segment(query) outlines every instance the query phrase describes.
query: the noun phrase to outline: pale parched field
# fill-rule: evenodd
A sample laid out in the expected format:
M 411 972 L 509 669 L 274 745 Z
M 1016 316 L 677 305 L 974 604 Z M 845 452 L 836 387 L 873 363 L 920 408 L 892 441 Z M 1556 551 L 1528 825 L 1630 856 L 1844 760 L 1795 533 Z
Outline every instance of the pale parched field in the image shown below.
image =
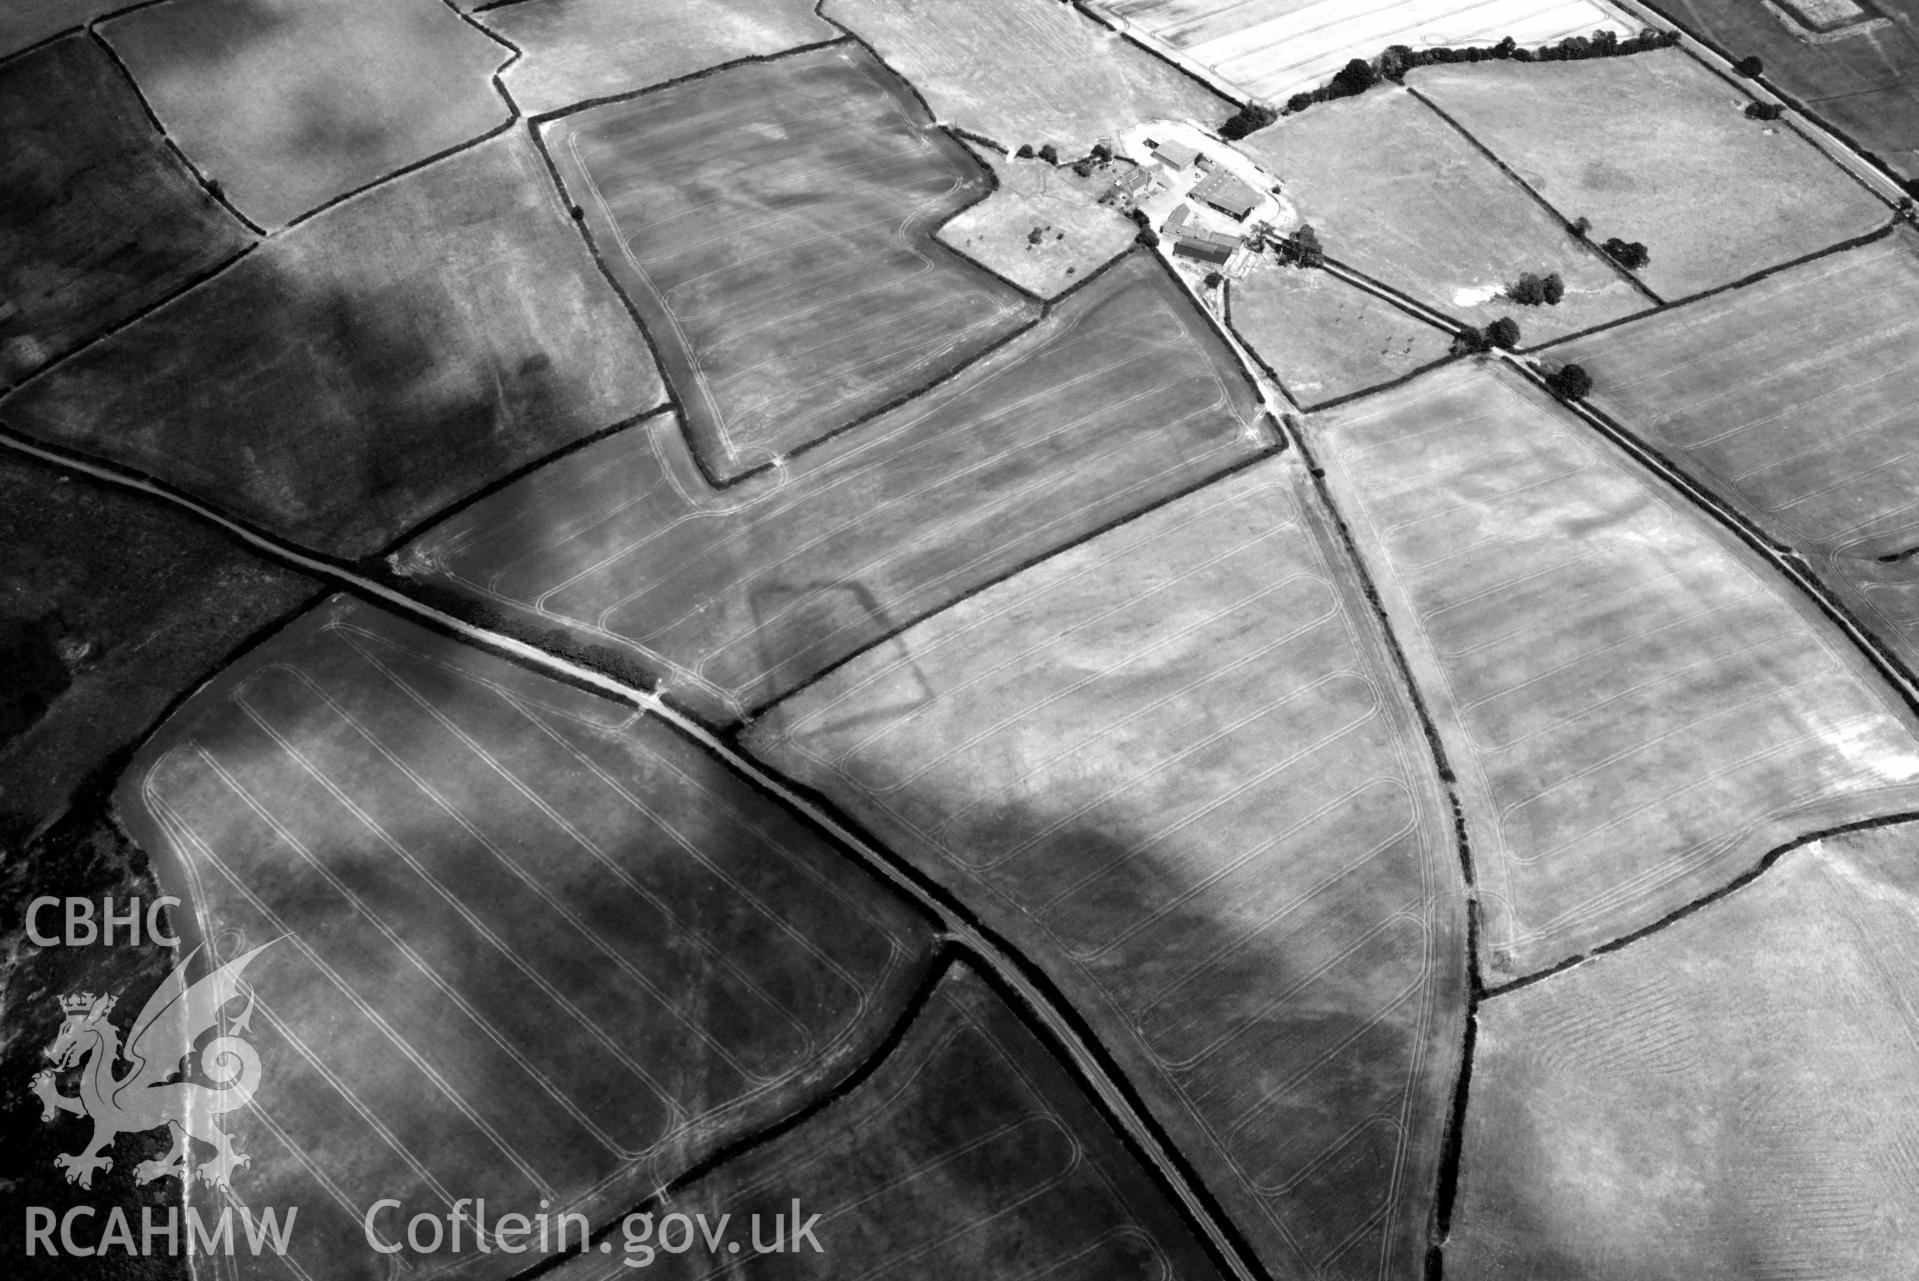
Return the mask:
M 1352 57 L 1371 59 L 1389 46 L 1491 46 L 1509 35 L 1523 45 L 1534 46 L 1606 28 L 1625 36 L 1640 27 L 1610 6 L 1590 0 L 1342 0 L 1093 0 L 1094 7 L 1156 38 L 1253 95 L 1281 104 L 1293 93 L 1322 85 Z
M 1904 229 L 1893 237 L 1778 274 L 1754 285 L 1580 340 L 1555 353 L 1584 364 L 1595 376 L 1594 402 L 1667 453 L 1776 538 L 1800 550 L 1876 632 L 1919 665 L 1919 497 L 1919 239 Z
M 1274 1275 L 1373 1278 L 1415 1271 L 1423 1256 L 1446 1103 L 1458 1064 L 1464 997 L 1464 900 L 1450 817 L 1425 742 L 1296 457 L 1284 454 L 1101 536 L 938 615 L 775 706 L 746 732 L 746 745 L 794 778 L 821 790 L 901 855 L 947 886 L 1047 972 L 1093 1028 Z
M 778 1264 L 777 1276 L 797 1278 L 913 1278 L 917 1281 L 972 1281 L 992 1277 L 1043 1278 L 1047 1281 L 1113 1281 L 1117 1278 L 1204 1279 L 1221 1275 L 1169 1202 L 1052 1055 L 1002 999 L 961 963 L 946 974 L 878 1070 L 831 1108 L 673 1195 L 660 1213 L 701 1214 L 710 1225 L 729 1214 L 736 1233 L 748 1237 L 755 1214 L 765 1241 L 773 1238 L 771 1223 L 799 1202 L 820 1247 L 754 1262 Z M 697 1250 L 677 1255 L 661 1251 L 643 1274 L 716 1281 L 741 1275 L 738 1258 Z M 557 1272 L 558 1281 L 611 1281 L 636 1275 L 621 1255 L 624 1237 L 615 1235 L 613 1257 L 587 1255 Z
M 1123 39 L 1070 4 L 1051 0 L 826 0 L 822 14 L 852 29 L 925 95 L 937 119 L 1008 146 L 1054 144 L 1063 158 L 1083 157 L 1100 137 L 1116 138 L 1121 130 L 1144 119 L 1180 119 L 1215 128 L 1236 108 L 1201 82 Z
M 474 15 L 480 22 L 523 51 L 523 57 L 503 72 L 503 81 L 527 115 L 537 115 L 591 99 L 635 91 L 742 58 L 760 57 L 842 36 L 841 30 L 817 17 L 815 0 L 645 0 L 521 0 Z
M 1447 355 L 1451 343 L 1447 334 L 1339 278 L 1322 271 L 1263 266 L 1230 286 L 1230 316 L 1234 332 L 1280 377 L 1288 391 L 1308 405 L 1351 394 L 1401 376 Z
M 925 959 L 924 928 L 866 873 L 665 724 L 338 597 L 223 673 L 160 730 L 122 780 L 116 803 L 168 889 L 190 903 L 190 928 L 225 956 L 277 939 L 249 974 L 260 1001 L 253 1020 L 266 1085 L 238 1121 L 250 1200 L 301 1207 L 296 1262 L 314 1277 L 386 1275 L 387 1262 L 368 1252 L 360 1218 L 378 1196 L 444 1217 L 456 1196 L 486 1196 L 496 1212 L 574 1209 L 600 1223 L 728 1140 L 787 1114 L 862 1059 L 892 1024 Z M 437 1260 L 410 1250 L 396 1257 L 420 1268 Z
M 1757 1277 L 1837 1281 L 1902 1281 L 1919 1273 L 1919 1233 L 1910 1211 L 1919 1200 L 1919 1030 L 1911 978 L 1919 969 L 1919 831 L 1906 825 L 1826 840 L 1788 854 L 1758 882 L 1635 945 L 1481 1006 L 1459 1196 L 1446 1270 L 1466 1276 L 1549 1276 L 1562 1281 L 1748 1281 Z
M 1040 325 L 933 391 L 769 475 L 718 493 L 693 470 L 679 423 L 666 417 L 572 454 L 432 529 L 398 558 L 409 571 L 604 642 L 633 648 L 670 691 L 709 718 L 730 721 L 910 621 L 1032 559 L 1247 459 L 1268 445 L 1254 426 L 1260 407 L 1237 364 L 1168 273 L 1150 257 L 1139 253 L 1064 302 Z
M 1919 804 L 1919 745 L 1909 718 L 1851 645 L 1773 572 L 1517 374 L 1478 362 L 1449 367 L 1316 420 L 1329 471 L 1438 718 L 1471 810 L 1488 983 L 1529 973 L 1655 921 L 1748 870 L 1765 852 L 1808 832 Z
M 983 148 L 969 148 L 997 176 L 996 188 L 988 198 L 956 214 L 938 233 L 940 241 L 998 274 L 1043 297 L 1054 297 L 1133 245 L 1139 227 L 1116 207 L 1098 202 L 1119 172 L 1115 166 L 1099 166 L 1086 179 L 1040 160 L 1013 160 Z
M 1647 245 L 1651 261 L 1636 274 L 1669 301 L 1721 285 L 1873 230 L 1887 221 L 1890 211 L 1815 147 L 1782 123 L 1747 119 L 1742 112 L 1748 98 L 1676 48 L 1622 57 L 1538 64 L 1498 62 L 1416 69 L 1406 78 L 1515 170 L 1568 221 L 1589 216 L 1594 244 L 1615 237 Z
M 1239 146 L 1278 178 L 1302 217 L 1317 229 L 1329 255 L 1445 313 L 1482 326 L 1501 314 L 1515 317 L 1528 344 L 1614 320 L 1650 306 L 1646 299 L 1444 120 L 1403 89 L 1381 86 L 1357 98 L 1322 104 L 1252 135 Z M 1523 307 L 1497 296 L 1528 272 L 1560 272 L 1567 291 L 1558 305 Z

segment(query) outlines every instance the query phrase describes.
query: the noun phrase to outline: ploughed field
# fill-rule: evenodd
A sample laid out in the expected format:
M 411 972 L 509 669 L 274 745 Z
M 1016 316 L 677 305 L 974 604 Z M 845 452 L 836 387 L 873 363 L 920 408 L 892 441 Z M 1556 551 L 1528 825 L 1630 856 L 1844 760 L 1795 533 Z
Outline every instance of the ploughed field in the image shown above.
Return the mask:
M 1314 421 L 1331 477 L 1448 745 L 1471 820 L 1488 984 L 1534 971 L 1651 924 L 1749 870 L 1767 851 L 1810 831 L 1910 808 L 1919 800 L 1919 748 L 1910 714 L 1847 641 L 1773 570 L 1514 372 L 1477 361 L 1445 368 Z
M 1594 402 L 1681 465 L 1775 538 L 1803 553 L 1869 628 L 1901 654 L 1909 666 L 1919 666 L 1919 379 L 1919 238 L 1904 230 L 1883 240 L 1793 268 L 1753 285 L 1576 341 L 1555 354 L 1583 363 L 1595 376 Z
M 1439 106 L 1537 191 L 1568 222 L 1587 216 L 1595 245 L 1613 238 L 1646 244 L 1651 260 L 1637 275 L 1664 298 L 1674 299 L 1726 284 L 1883 226 L 1891 214 L 1887 207 L 1785 123 L 1745 118 L 1748 97 L 1675 47 L 1621 57 L 1531 64 L 1500 61 L 1417 68 L 1406 81 Z
M 270 943 L 247 973 L 260 1001 L 251 1023 L 270 1090 L 233 1115 L 250 1200 L 301 1207 L 296 1262 L 313 1277 L 385 1276 L 389 1261 L 368 1251 L 360 1218 L 375 1197 L 399 1198 L 398 1223 L 424 1211 L 445 1218 L 454 1196 L 485 1196 L 492 1213 L 577 1210 L 598 1225 L 731 1139 L 787 1115 L 870 1053 L 923 968 L 922 926 L 859 868 L 663 722 L 552 681 L 338 597 L 222 673 L 151 739 L 120 786 L 118 809 L 155 862 L 161 884 L 191 903 L 190 931 L 223 958 Z M 435 1261 L 409 1248 L 396 1257 L 418 1267 Z
M 1136 253 L 1057 305 L 1044 321 L 937 388 L 771 473 L 719 492 L 691 464 L 679 422 L 666 415 L 571 454 L 440 523 L 394 558 L 403 571 L 464 591 L 520 617 L 565 624 L 586 640 L 633 650 L 671 693 L 713 720 L 733 720 L 935 609 L 1095 530 L 1214 476 L 1270 447 L 1253 390 L 1226 349 L 1160 262 Z
M 771 62 L 745 65 L 555 121 L 542 134 L 616 277 L 641 314 L 679 397 L 704 471 L 724 480 L 764 467 L 945 376 L 1036 317 L 1038 305 L 932 238 L 947 217 L 988 193 L 987 173 L 956 139 L 931 126 L 906 85 L 858 46 L 842 44 Z
M 1771 1276 L 1896 1281 L 1919 1272 L 1919 1245 L 1910 1228 L 1910 1208 L 1919 1198 L 1919 1074 L 1912 976 L 1919 968 L 1919 831 L 1904 825 L 1828 839 L 1788 853 L 1759 880 L 1659 933 L 1546 982 L 1481 1004 L 1459 1194 L 1446 1267 L 1467 1276 L 1546 1275 L 1571 1281 L 1619 1277 L 1732 1281 Z
M 1238 145 L 1278 179 L 1302 218 L 1316 227 L 1328 255 L 1444 313 L 1482 326 L 1501 314 L 1515 317 L 1528 344 L 1610 321 L 1650 306 L 1628 281 L 1435 112 L 1403 89 L 1383 85 L 1359 97 L 1324 103 L 1253 134 Z M 1500 295 L 1526 273 L 1560 273 L 1566 292 L 1557 305 L 1519 306 Z
M 1229 317 L 1236 334 L 1300 402 L 1309 405 L 1357 393 L 1446 357 L 1451 341 L 1446 333 L 1326 271 L 1264 267 L 1230 283 Z
M 1284 454 L 1122 526 L 958 604 L 774 706 L 746 731 L 748 748 L 823 793 L 905 859 L 947 887 L 1051 977 L 1138 1089 L 1171 1140 L 1273 1274 L 1371 1278 L 1415 1271 L 1423 1258 L 1447 1101 L 1458 1062 L 1465 991 L 1465 906 L 1451 820 L 1420 730 L 1296 458 Z

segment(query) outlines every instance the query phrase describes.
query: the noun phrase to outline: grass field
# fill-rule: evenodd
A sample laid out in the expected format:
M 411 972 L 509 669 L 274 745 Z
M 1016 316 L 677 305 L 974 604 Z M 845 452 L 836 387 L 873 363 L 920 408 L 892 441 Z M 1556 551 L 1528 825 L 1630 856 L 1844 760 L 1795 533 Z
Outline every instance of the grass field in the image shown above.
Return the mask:
M 654 335 L 708 472 L 727 478 L 764 465 L 940 377 L 1036 316 L 1035 305 L 931 238 L 948 216 L 987 193 L 986 173 L 962 145 L 926 122 L 906 86 L 859 48 L 841 45 L 771 63 L 750 65 L 563 119 L 544 134 L 615 271 Z
M 348 556 L 373 552 L 434 511 L 496 477 L 581 436 L 664 402 L 665 392 L 644 340 L 580 242 L 530 142 L 511 134 L 382 186 L 271 242 L 208 283 L 174 300 L 0 401 L 0 415 L 16 428 L 131 464 L 307 545 Z
M 0 460 L 0 583 L 0 623 L 19 636 L 21 624 L 35 628 L 30 653 L 9 645 L 0 654 L 9 705 L 28 699 L 44 708 L 11 734 L 0 735 L 0 844 L 8 847 L 57 816 L 71 797 L 119 752 L 132 746 L 174 698 L 207 676 L 243 640 L 318 591 L 317 583 L 252 556 L 227 536 L 152 499 L 118 492 L 11 454 Z
M 0 132 L 8 141 L 0 156 L 0 384 L 11 383 L 239 252 L 252 238 L 200 185 L 152 128 L 137 97 L 96 41 L 76 35 L 0 65 Z
M 668 416 L 580 451 L 455 515 L 395 558 L 431 581 L 455 585 L 519 615 L 568 625 L 591 641 L 629 646 L 679 696 L 713 719 L 731 720 L 912 620 L 1038 556 L 1244 460 L 1264 446 L 1252 426 L 1260 407 L 1231 356 L 1162 267 L 1140 253 L 1061 304 L 1044 323 L 925 396 L 733 492 L 713 492 L 693 470 L 679 425 Z
M 1280 377 L 1289 392 L 1308 405 L 1347 395 L 1390 380 L 1446 356 L 1451 342 L 1446 334 L 1326 272 L 1264 266 L 1229 286 L 1231 325 L 1241 340 Z
M 1570 344 L 1562 354 L 1585 365 L 1596 377 L 1595 403 L 1647 438 L 1780 540 L 1798 549 L 1909 662 L 1919 663 L 1919 565 L 1909 553 L 1919 544 L 1919 451 L 1914 442 L 1919 374 L 1919 237 L 1906 233 L 1784 272 L 1757 284 Z
M 221 675 L 148 743 L 120 785 L 119 810 L 155 860 L 159 882 L 191 903 L 198 934 L 226 951 L 280 939 L 250 972 L 262 1006 L 253 1021 L 267 1082 L 242 1124 L 248 1197 L 302 1207 L 299 1263 L 317 1275 L 360 1275 L 369 1260 L 359 1219 L 375 1196 L 444 1216 L 454 1195 L 486 1195 L 498 1210 L 532 1211 L 538 1197 L 602 1222 L 728 1139 L 785 1115 L 862 1059 L 888 1030 L 922 966 L 923 927 L 862 871 L 664 723 L 553 682 L 338 597 Z
M 125 0 L 10 0 L 0 11 L 0 57 L 25 48 L 71 28 L 80 26 L 105 13 L 125 7 Z
M 1319 419 L 1329 470 L 1452 751 L 1473 828 L 1488 983 L 1529 972 L 1651 923 L 1744 872 L 1764 853 L 1804 832 L 1919 804 L 1919 742 L 1898 704 L 1857 652 L 1769 568 L 1513 372 L 1477 363 L 1452 366 Z
M 826 0 L 821 13 L 853 30 L 925 95 L 937 119 L 1008 146 L 1053 144 L 1065 158 L 1084 156 L 1100 138 L 1115 139 L 1124 128 L 1146 119 L 1185 119 L 1213 129 L 1237 109 L 1200 81 L 1114 34 L 1070 4 L 1047 0 Z
M 1495 44 L 1509 35 L 1523 45 L 1537 45 L 1606 28 L 1626 35 L 1638 27 L 1610 6 L 1588 0 L 1354 0 L 1092 0 L 1096 8 L 1161 41 L 1253 95 L 1281 104 L 1294 92 L 1322 85 L 1352 57 L 1373 58 L 1390 45 L 1463 47 Z
M 1085 178 L 1038 160 L 1012 160 L 980 147 L 973 152 L 998 178 L 991 197 L 960 212 L 941 228 L 937 237 L 951 248 L 1044 298 L 1055 296 L 1131 246 L 1140 228 L 1115 207 L 1097 203 L 1118 172 L 1102 165 Z
M 1112 1281 L 1116 1278 L 1212 1278 L 1220 1275 L 1166 1198 L 1065 1071 L 1008 1006 L 970 970 L 954 966 L 875 1073 L 826 1111 L 671 1196 L 656 1214 L 703 1214 L 710 1225 L 728 1213 L 738 1234 L 749 1240 L 753 1215 L 770 1241 L 772 1221 L 800 1202 L 803 1217 L 821 1216 L 813 1232 L 821 1248 L 756 1262 L 782 1277 L 911 1277 L 931 1281 L 971 1281 L 991 1277 L 1043 1277 L 1050 1281 Z M 623 1237 L 615 1237 L 614 1258 L 588 1257 L 558 1272 L 559 1281 L 606 1281 L 634 1275 Z M 709 1278 L 736 1273 L 702 1248 L 677 1257 L 663 1252 L 646 1266 L 667 1276 Z
M 178 0 L 137 10 L 103 24 L 100 30 L 132 71 L 162 123 L 200 169 L 222 184 L 234 205 L 264 227 L 284 224 L 324 203 L 505 123 L 510 111 L 490 82 L 511 51 L 467 24 L 438 0 L 300 0 L 296 3 L 265 3 L 260 0 Z
M 1791 853 L 1753 885 L 1628 948 L 1482 1007 L 1448 1275 L 1732 1281 L 1763 1277 L 1896 1281 L 1919 1273 L 1919 1236 L 1910 1209 L 1919 1199 L 1919 1031 L 1910 978 L 1919 967 L 1919 831 L 1903 826 L 1828 840 Z
M 1874 229 L 1887 221 L 1889 211 L 1818 150 L 1786 126 L 1745 118 L 1746 97 L 1676 48 L 1623 57 L 1545 64 L 1489 62 L 1467 67 L 1420 67 L 1408 79 L 1538 190 L 1568 220 L 1589 217 L 1594 244 L 1614 237 L 1646 244 L 1651 260 L 1637 275 L 1668 300 L 1718 286 Z
M 1239 146 L 1278 178 L 1302 217 L 1317 228 L 1328 254 L 1446 313 L 1481 325 L 1508 313 L 1519 322 L 1527 343 L 1562 335 L 1632 313 L 1649 305 L 1624 279 L 1439 116 L 1402 89 L 1381 87 L 1359 98 L 1324 104 L 1252 135 Z M 1560 272 L 1567 292 L 1558 305 L 1521 307 L 1497 295 L 1527 272 Z
M 535 115 L 586 100 L 634 91 L 742 58 L 764 56 L 795 47 L 838 38 L 844 33 L 815 15 L 816 0 L 758 0 L 749 6 L 734 0 L 580 0 L 525 0 L 477 14 L 478 20 L 523 51 L 524 57 L 506 70 L 502 79 L 524 112 Z
M 1457 1063 L 1464 1004 L 1464 903 L 1449 814 L 1414 716 L 1297 459 L 1288 453 L 1156 511 L 957 605 L 776 706 L 747 732 L 746 744 L 793 777 L 820 789 L 901 855 L 949 887 L 1058 983 L 1275 1276 L 1376 1277 L 1413 1274 L 1423 1258 L 1445 1109 Z
M 1766 79 L 1807 106 L 1908 179 L 1919 177 L 1919 38 L 1915 38 L 1910 15 L 1896 0 L 1858 6 L 1843 0 L 1835 8 L 1854 8 L 1860 21 L 1847 24 L 1848 33 L 1830 39 L 1804 40 L 1765 7 L 1740 0 L 1686 0 L 1685 4 L 1662 3 L 1660 7 L 1688 29 L 1726 47 L 1734 57 L 1760 55 Z

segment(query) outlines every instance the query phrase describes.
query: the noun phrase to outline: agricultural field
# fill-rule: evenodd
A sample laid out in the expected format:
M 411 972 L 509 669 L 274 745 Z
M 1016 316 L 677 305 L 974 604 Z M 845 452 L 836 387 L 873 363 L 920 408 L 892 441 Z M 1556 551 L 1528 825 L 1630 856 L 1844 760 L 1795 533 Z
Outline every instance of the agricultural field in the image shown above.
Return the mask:
M 126 7 L 127 0 L 8 0 L 7 4 L 0 7 L 0 57 L 4 57 L 72 28 L 80 26 L 103 14 Z
M 977 146 L 969 149 L 996 175 L 992 195 L 958 213 L 937 232 L 942 243 L 1032 293 L 1049 298 L 1074 285 L 1131 246 L 1140 228 L 1115 207 L 1098 202 L 1118 172 L 1113 165 L 1099 165 L 1084 178 L 1040 160 L 1014 160 Z
M 1490 46 L 1508 36 L 1529 47 L 1605 29 L 1624 35 L 1637 31 L 1639 25 L 1602 0 L 1455 0 L 1311 0 L 1091 0 L 1094 8 L 1120 22 L 1124 30 L 1144 33 L 1253 96 L 1281 104 L 1293 93 L 1322 85 L 1352 57 L 1372 59 L 1389 46 Z
M 1689 30 L 1729 51 L 1733 57 L 1761 56 L 1766 80 L 1802 103 L 1865 150 L 1876 155 L 1906 179 L 1919 178 L 1919 43 L 1912 28 L 1910 11 L 1896 0 L 1779 0 L 1757 6 L 1743 0 L 1688 0 L 1682 5 L 1659 5 Z
M 509 134 L 386 184 L 272 240 L 220 275 L 171 301 L 0 400 L 0 418 L 17 429 L 138 467 L 227 510 L 321 550 L 351 557 L 374 552 L 448 503 L 562 445 L 663 403 L 665 390 L 641 334 L 579 240 L 531 142 Z
M 506 6 L 477 12 L 476 19 L 523 52 L 523 57 L 502 73 L 503 83 L 524 112 L 532 116 L 593 99 L 629 93 L 743 58 L 768 56 L 801 46 L 839 38 L 844 33 L 816 15 L 817 0 L 650 0 L 636 6 L 631 0 L 521 0 Z
M 163 125 L 201 171 L 220 184 L 236 207 L 264 227 L 283 226 L 333 199 L 506 124 L 512 112 L 491 81 L 512 51 L 464 21 L 439 0 L 300 0 L 296 3 L 262 3 L 258 0 L 177 0 L 139 8 L 101 24 L 99 30 L 128 66 Z
M 402 571 L 465 592 L 519 619 L 566 625 L 588 643 L 621 645 L 639 656 L 671 693 L 713 721 L 731 721 L 905 625 L 1044 554 L 1245 461 L 1271 444 L 1255 424 L 1261 408 L 1231 355 L 1159 262 L 1140 252 L 1059 304 L 1042 323 L 937 388 L 782 468 L 720 493 L 699 478 L 677 420 L 665 415 L 570 455 L 443 521 L 393 558 Z
M 1905 230 L 1892 237 L 1780 273 L 1754 285 L 1576 341 L 1554 353 L 1584 364 L 1597 381 L 1593 401 L 1676 461 L 1777 539 L 1797 549 L 1853 606 L 1862 619 L 1913 664 L 1919 665 L 1919 569 L 1912 552 L 1919 543 L 1919 453 L 1913 435 L 1919 397 L 1919 237 Z
M 1349 395 L 1405 375 L 1448 355 L 1450 336 L 1326 272 L 1267 266 L 1229 284 L 1229 315 L 1235 333 L 1299 401 L 1309 405 Z
M 8 140 L 0 155 L 0 385 L 9 385 L 240 252 L 253 239 L 203 188 L 152 128 L 135 93 L 95 40 L 77 34 L 0 64 L 0 135 Z
M 929 940 L 922 924 L 857 866 L 663 721 L 559 684 L 349 600 L 335 597 L 222 674 L 162 727 L 121 781 L 116 804 L 167 888 L 193 905 L 184 937 L 225 959 L 265 946 L 246 974 L 257 996 L 252 1035 L 271 1087 L 230 1118 L 256 1203 L 301 1206 L 295 1261 L 311 1277 L 385 1275 L 363 1236 L 362 1209 L 380 1196 L 399 1198 L 398 1224 L 420 1211 L 446 1215 L 453 1195 L 485 1196 L 496 1215 L 551 1206 L 602 1223 L 721 1145 L 787 1114 L 870 1055 L 922 975 Z M 392 1258 L 416 1269 L 434 1260 L 410 1247 Z
M 1382 86 L 1356 98 L 1325 103 L 1250 136 L 1238 146 L 1280 180 L 1301 218 L 1315 226 L 1329 255 L 1449 315 L 1482 326 L 1501 314 L 1515 317 L 1528 344 L 1626 316 L 1651 304 L 1627 280 L 1426 105 L 1402 89 Z M 1519 306 L 1502 295 L 1525 272 L 1561 274 L 1566 294 L 1557 305 Z
M 1114 139 L 1124 129 L 1146 119 L 1188 120 L 1213 129 L 1234 113 L 1236 106 L 1193 77 L 1114 34 L 1071 4 L 1042 0 L 825 0 L 821 14 L 853 31 L 920 91 L 938 121 L 991 139 L 1007 149 L 1053 144 L 1067 160 L 1086 155 L 1100 138 Z
M 1745 118 L 1746 97 L 1676 47 L 1613 58 L 1549 63 L 1484 62 L 1476 65 L 1424 67 L 1409 73 L 1407 82 L 1439 106 L 1525 180 L 1568 221 L 1589 217 L 1593 244 L 1613 238 L 1646 244 L 1651 260 L 1637 275 L 1668 301 L 1726 284 L 1885 225 L 1891 211 L 1811 144 L 1783 123 Z
M 1919 743 L 1911 719 L 1858 652 L 1770 568 L 1513 371 L 1477 361 L 1448 367 L 1315 420 L 1331 482 L 1369 562 L 1450 750 L 1473 827 L 1487 983 L 1524 975 L 1650 924 L 1745 872 L 1768 851 L 1808 831 L 1899 811 L 1919 804 Z
M 938 379 L 1036 318 L 1037 305 L 932 239 L 941 223 L 989 191 L 988 174 L 962 145 L 930 124 L 903 83 L 856 46 L 838 45 L 769 63 L 751 64 L 566 117 L 542 133 L 614 271 L 657 342 L 706 473 L 726 480 L 770 464 Z
M 950 968 L 876 1072 L 830 1108 L 665 1199 L 654 1215 L 703 1215 L 710 1225 L 726 1214 L 742 1237 L 756 1214 L 765 1240 L 797 1199 L 819 1245 L 776 1259 L 780 1277 L 911 1277 L 930 1281 L 974 1281 L 989 1277 L 1044 1277 L 1051 1281 L 1110 1281 L 1114 1278 L 1213 1278 L 1221 1275 L 1165 1195 L 1019 1015 L 962 963 Z M 615 1235 L 613 1258 L 588 1256 L 558 1271 L 560 1281 L 610 1281 L 631 1276 L 641 1254 Z M 714 1260 L 700 1250 L 677 1255 L 661 1250 L 645 1266 L 669 1277 L 714 1277 Z
M 1297 457 L 1286 453 L 1106 533 L 936 615 L 773 707 L 743 735 L 747 748 L 828 797 L 893 850 L 945 886 L 1052 978 L 1135 1085 L 1180 1151 L 1275 1276 L 1381 1277 L 1414 1274 L 1423 1262 L 1442 1132 L 1463 1034 L 1465 903 L 1450 814 L 1421 731 Z
M 1740 1281 L 1761 1277 L 1897 1281 L 1919 1273 L 1919 1242 L 1910 1211 L 1919 1198 L 1919 1033 L 1910 978 L 1919 968 L 1919 831 L 1905 825 L 1829 839 L 1792 851 L 1755 883 L 1633 946 L 1481 1006 L 1459 1194 L 1446 1270 L 1466 1276 L 1548 1276 L 1563 1280 Z

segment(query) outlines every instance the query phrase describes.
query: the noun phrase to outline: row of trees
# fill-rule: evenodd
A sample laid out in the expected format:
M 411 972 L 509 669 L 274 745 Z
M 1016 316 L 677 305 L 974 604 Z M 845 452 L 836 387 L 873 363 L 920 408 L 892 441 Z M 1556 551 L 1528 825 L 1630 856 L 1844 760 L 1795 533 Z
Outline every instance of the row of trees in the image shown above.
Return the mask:
M 1561 275 L 1555 271 L 1542 276 L 1532 272 L 1522 273 L 1518 280 L 1507 288 L 1506 296 L 1510 301 L 1524 306 L 1556 305 L 1564 296 L 1564 284 Z
M 1508 316 L 1500 316 L 1483 328 L 1468 326 L 1455 336 L 1451 350 L 1456 355 L 1483 353 L 1494 349 L 1513 350 L 1518 344 L 1522 336 L 1517 322 Z

